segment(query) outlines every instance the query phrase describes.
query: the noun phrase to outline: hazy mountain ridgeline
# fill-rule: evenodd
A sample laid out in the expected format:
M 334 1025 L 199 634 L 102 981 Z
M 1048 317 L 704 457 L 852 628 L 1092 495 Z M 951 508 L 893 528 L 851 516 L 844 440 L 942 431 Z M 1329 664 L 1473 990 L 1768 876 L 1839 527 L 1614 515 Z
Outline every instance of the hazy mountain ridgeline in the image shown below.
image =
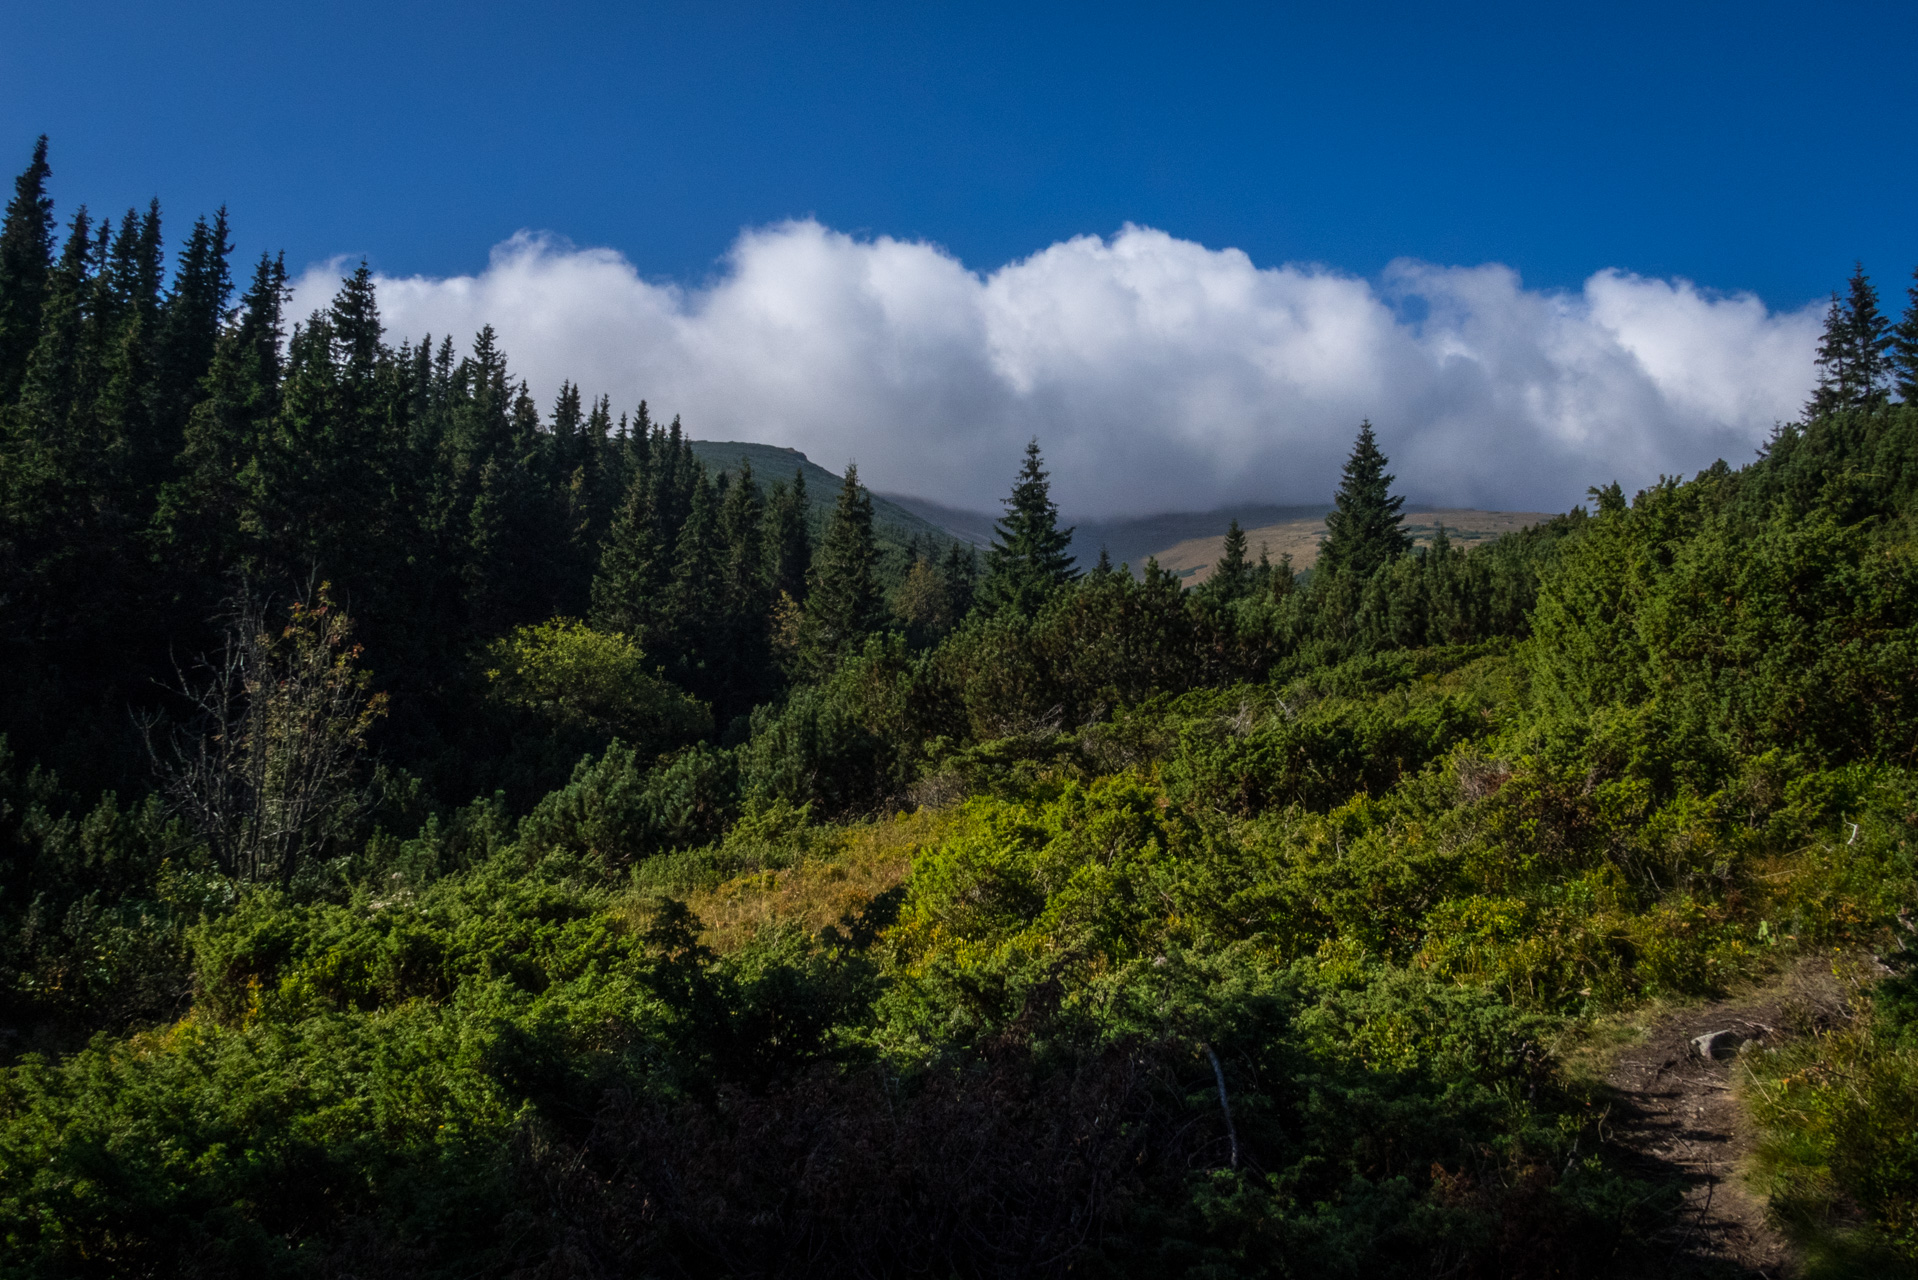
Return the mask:
M 1918 983 L 1909 960 L 1918 822 L 1918 298 L 1893 326 L 1861 271 L 1831 309 L 1814 401 L 1755 458 L 1574 511 L 1466 548 L 1437 529 L 1421 548 L 1369 425 L 1361 425 L 1305 579 L 1230 530 L 1193 590 L 1168 571 L 1072 561 L 1035 442 L 982 555 L 892 516 L 856 479 L 792 473 L 785 450 L 716 459 L 643 404 L 619 409 L 572 386 L 536 405 L 492 337 L 391 342 L 363 267 L 312 317 L 285 316 L 285 271 L 270 255 L 233 282 L 222 216 L 194 223 L 167 267 L 159 208 L 54 224 L 44 144 L 15 185 L 0 244 L 0 1275 L 1632 1276 L 1714 1264 L 1673 1165 L 1620 1151 L 1588 1059 L 1644 1009 L 1708 997 L 1811 961 L 1845 975 L 1848 1003 L 1780 1011 L 1745 1062 L 1742 1123 L 1758 1126 L 1760 1188 L 1814 1259 L 1885 1275 L 1918 1259 Z

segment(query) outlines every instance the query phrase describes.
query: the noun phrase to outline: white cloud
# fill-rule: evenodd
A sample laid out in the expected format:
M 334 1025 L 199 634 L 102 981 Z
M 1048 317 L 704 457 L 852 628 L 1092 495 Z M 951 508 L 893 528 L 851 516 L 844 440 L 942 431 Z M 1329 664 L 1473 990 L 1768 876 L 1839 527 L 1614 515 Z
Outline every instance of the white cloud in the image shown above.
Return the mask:
M 656 414 L 681 414 L 695 437 L 789 444 L 835 470 L 852 458 L 872 486 L 987 509 L 1007 490 L 1026 439 L 1038 435 L 1068 514 L 1092 516 L 1212 507 L 1228 501 L 1306 502 L 1327 497 L 1360 418 L 1371 418 L 1407 494 L 1420 502 L 1561 510 L 1592 485 L 1618 479 L 1630 489 L 1725 458 L 1741 463 L 1807 397 L 1821 309 L 1771 313 L 1758 298 L 1604 270 L 1573 294 L 1531 292 L 1503 265 L 1456 268 L 1399 260 L 1375 283 L 1317 266 L 1256 267 L 1248 257 L 1130 225 L 1112 238 L 1078 237 L 981 276 L 936 246 L 881 237 L 867 242 L 803 220 L 743 232 L 718 279 L 698 289 L 645 281 L 622 255 L 522 233 L 498 246 L 478 276 L 379 280 L 388 336 L 471 335 L 490 321 L 518 371 L 546 404 L 566 377 L 628 409 L 645 397 Z M 337 264 L 324 264 L 297 282 L 299 314 L 323 304 L 338 282 Z

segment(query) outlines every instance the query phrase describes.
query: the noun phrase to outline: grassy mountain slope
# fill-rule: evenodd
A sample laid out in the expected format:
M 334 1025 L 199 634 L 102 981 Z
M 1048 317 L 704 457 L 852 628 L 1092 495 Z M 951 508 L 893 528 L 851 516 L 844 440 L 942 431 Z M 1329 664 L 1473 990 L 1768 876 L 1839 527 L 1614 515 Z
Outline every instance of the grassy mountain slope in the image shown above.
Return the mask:
M 1454 544 L 1470 547 L 1551 519 L 1546 513 L 1466 509 L 1419 509 L 1407 512 L 1403 527 L 1419 547 L 1429 546 L 1441 524 Z M 1327 533 L 1324 516 L 1318 515 L 1245 529 L 1247 555 L 1256 558 L 1262 549 L 1276 563 L 1282 555 L 1290 554 L 1295 571 L 1312 567 Z M 1187 539 L 1153 553 L 1161 568 L 1173 572 L 1192 586 L 1205 581 L 1223 548 L 1223 533 Z
M 1128 563 L 1139 569 L 1147 556 L 1189 539 L 1223 536 L 1230 521 L 1236 518 L 1244 528 L 1262 527 L 1300 520 L 1321 520 L 1330 507 L 1326 504 L 1287 506 L 1260 504 L 1239 504 L 1202 512 L 1175 512 L 1076 523 L 1071 551 L 1084 566 L 1095 562 L 1103 545 L 1114 564 Z

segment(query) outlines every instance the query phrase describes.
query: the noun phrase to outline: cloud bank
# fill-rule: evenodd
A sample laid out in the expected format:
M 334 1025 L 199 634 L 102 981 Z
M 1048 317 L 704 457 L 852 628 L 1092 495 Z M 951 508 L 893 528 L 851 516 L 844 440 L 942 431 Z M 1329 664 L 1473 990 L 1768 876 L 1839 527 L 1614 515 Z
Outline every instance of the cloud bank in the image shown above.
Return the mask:
M 1689 473 L 1722 456 L 1738 464 L 1806 399 L 1822 308 L 1773 313 L 1757 298 L 1607 269 L 1573 293 L 1531 292 L 1507 266 L 1447 267 L 1401 259 L 1374 281 L 1315 266 L 1257 267 L 1243 251 L 1215 250 L 1143 226 L 1069 240 L 983 275 L 931 243 L 850 237 L 808 220 L 743 232 L 714 280 L 697 288 L 646 281 L 622 255 L 522 233 L 496 247 L 485 270 L 474 276 L 380 278 L 380 299 L 390 338 L 451 334 L 461 343 L 490 321 L 518 373 L 547 405 L 565 377 L 626 410 L 645 397 L 656 415 L 680 414 L 695 437 L 792 445 L 833 470 L 854 459 L 870 486 L 990 510 L 1008 489 L 1027 438 L 1039 437 L 1066 513 L 1091 517 L 1210 508 L 1230 502 L 1316 502 L 1328 498 L 1360 419 L 1369 417 L 1413 501 L 1514 509 L 1565 509 L 1591 485 L 1618 479 L 1631 491 L 1666 473 Z M 324 304 L 339 282 L 337 263 L 309 269 L 296 286 L 297 315 Z

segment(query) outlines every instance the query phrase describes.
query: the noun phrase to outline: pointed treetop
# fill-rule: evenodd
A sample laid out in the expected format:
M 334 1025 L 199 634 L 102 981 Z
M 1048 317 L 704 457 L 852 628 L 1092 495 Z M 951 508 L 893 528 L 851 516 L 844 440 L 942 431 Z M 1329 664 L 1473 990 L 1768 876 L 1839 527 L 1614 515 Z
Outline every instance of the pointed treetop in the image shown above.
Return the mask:
M 776 598 L 781 592 L 797 604 L 803 604 L 807 594 L 807 578 L 813 553 L 808 521 L 810 513 L 802 471 L 796 469 L 792 483 L 776 482 L 764 514 L 765 568 L 770 588 Z
M 1343 471 L 1334 509 L 1326 518 L 1328 534 L 1319 554 L 1318 571 L 1328 575 L 1346 570 L 1366 578 L 1382 565 L 1405 553 L 1412 541 L 1401 529 L 1403 497 L 1391 495 L 1390 489 L 1395 477 L 1387 473 L 1388 460 L 1378 447 L 1370 421 L 1364 421 Z
M 1884 402 L 1892 367 L 1893 330 L 1879 309 L 1876 291 L 1858 263 L 1843 298 L 1833 293 L 1817 352 L 1818 384 L 1806 408 L 1806 417 L 1813 418 L 1841 410 L 1872 408 Z
M 878 553 L 873 534 L 873 508 L 870 494 L 858 481 L 856 466 L 849 463 L 842 486 L 813 562 L 806 608 L 817 646 L 828 652 L 842 652 L 883 628 L 887 616 L 876 574 Z
M 0 405 L 10 402 L 18 388 L 35 344 L 53 262 L 54 228 L 53 203 L 45 188 L 51 172 L 47 160 L 47 139 L 43 134 L 36 143 L 29 167 L 18 176 L 0 228 Z
M 1014 608 L 1023 613 L 1032 614 L 1055 589 L 1079 577 L 1068 550 L 1073 528 L 1059 529 L 1057 509 L 1049 495 L 1049 480 L 1036 438 L 1028 444 L 1019 476 L 1005 504 L 1007 514 L 997 522 L 987 557 L 986 577 L 979 596 L 988 609 Z
M 1908 304 L 1899 323 L 1891 333 L 1890 358 L 1893 389 L 1901 401 L 1907 405 L 1918 404 L 1918 270 L 1914 270 L 1914 284 L 1907 289 Z
M 1215 601 L 1230 602 L 1245 594 L 1252 584 L 1252 570 L 1246 554 L 1247 545 L 1244 533 L 1237 519 L 1232 518 L 1224 540 L 1221 554 L 1215 562 L 1203 586 L 1204 593 Z
M 378 363 L 383 327 L 380 317 L 375 286 L 367 263 L 363 259 L 354 272 L 345 278 L 331 305 L 330 318 L 342 361 L 350 376 L 367 377 Z

